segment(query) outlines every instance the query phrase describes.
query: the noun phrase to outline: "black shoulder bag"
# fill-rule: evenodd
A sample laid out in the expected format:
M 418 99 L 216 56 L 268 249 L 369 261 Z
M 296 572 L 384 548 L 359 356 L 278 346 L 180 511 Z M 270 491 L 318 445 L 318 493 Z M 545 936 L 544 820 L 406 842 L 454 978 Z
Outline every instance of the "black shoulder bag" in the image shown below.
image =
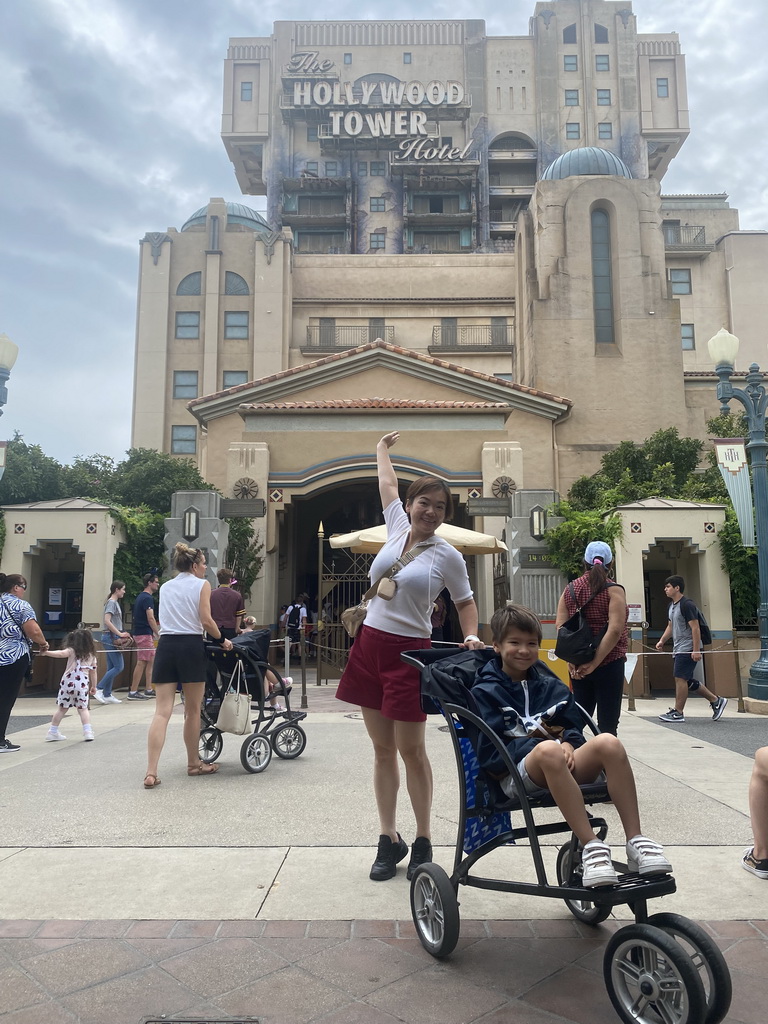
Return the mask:
M 576 606 L 576 612 L 558 629 L 555 648 L 555 654 L 561 659 L 574 665 L 584 664 L 592 660 L 607 629 L 607 625 L 597 636 L 594 635 L 582 611 L 604 588 L 592 595 L 583 605 L 579 608 L 573 583 L 569 583 L 568 587 L 573 601 Z

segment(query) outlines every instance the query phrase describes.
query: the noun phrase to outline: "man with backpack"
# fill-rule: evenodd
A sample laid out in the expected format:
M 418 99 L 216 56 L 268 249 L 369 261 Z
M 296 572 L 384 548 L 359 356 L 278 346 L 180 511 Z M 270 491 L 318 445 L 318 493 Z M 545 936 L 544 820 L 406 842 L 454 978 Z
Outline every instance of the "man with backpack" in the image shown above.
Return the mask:
M 306 599 L 306 595 L 302 594 L 287 609 L 285 618 L 287 634 L 292 644 L 298 644 L 300 641 L 300 637 L 304 631 L 305 625 L 307 618 Z
M 685 722 L 684 709 L 689 691 L 704 696 L 711 704 L 713 721 L 717 721 L 722 717 L 728 699 L 718 696 L 694 677 L 703 654 L 702 647 L 711 642 L 711 634 L 705 619 L 693 601 L 684 596 L 685 583 L 684 578 L 674 574 L 665 581 L 664 591 L 671 603 L 669 609 L 669 624 L 655 647 L 661 651 L 667 639 L 672 635 L 674 665 L 673 670 L 675 681 L 675 707 L 658 717 L 664 722 L 681 724 Z

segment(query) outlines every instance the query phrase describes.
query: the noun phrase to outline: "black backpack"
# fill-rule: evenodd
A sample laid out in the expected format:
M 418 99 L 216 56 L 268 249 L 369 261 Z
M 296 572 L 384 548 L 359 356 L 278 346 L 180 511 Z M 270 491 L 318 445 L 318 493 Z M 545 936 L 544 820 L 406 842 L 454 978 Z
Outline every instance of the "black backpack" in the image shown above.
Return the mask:
M 684 599 L 696 609 L 696 616 L 699 622 L 701 647 L 712 645 L 712 633 L 705 617 L 701 611 L 690 599 Z M 686 622 L 690 620 L 684 615 Z M 684 611 L 681 607 L 681 613 Z
M 301 618 L 301 605 L 295 603 L 290 609 L 287 622 L 287 626 L 292 629 L 299 629 Z
M 558 629 L 554 651 L 558 658 L 574 665 L 584 664 L 592 660 L 608 627 L 604 627 L 597 636 L 593 635 L 591 628 L 582 612 L 585 607 L 601 592 L 609 587 L 619 585 L 611 580 L 606 580 L 605 586 L 588 598 L 580 608 L 578 605 L 574 585 L 569 582 L 568 589 L 577 611 Z

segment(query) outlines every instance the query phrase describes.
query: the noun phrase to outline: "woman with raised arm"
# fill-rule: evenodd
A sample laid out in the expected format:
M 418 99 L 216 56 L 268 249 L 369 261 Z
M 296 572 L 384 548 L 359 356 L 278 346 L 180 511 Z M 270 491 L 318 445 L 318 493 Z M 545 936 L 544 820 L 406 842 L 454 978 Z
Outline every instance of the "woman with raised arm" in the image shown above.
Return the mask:
M 449 590 L 458 614 L 466 648 L 484 647 L 477 635 L 478 615 L 463 556 L 434 532 L 453 515 L 452 497 L 446 483 L 437 477 L 423 476 L 413 481 L 407 490 L 405 508 L 400 500 L 397 478 L 388 452 L 401 436 L 395 431 L 384 436 L 377 445 L 378 481 L 388 539 L 372 563 L 370 574 L 372 584 L 386 578 L 384 587 L 370 600 L 367 616 L 356 637 L 336 694 L 338 698 L 361 706 L 364 722 L 374 749 L 374 790 L 380 824 L 378 851 L 370 872 L 371 880 L 384 880 L 394 877 L 397 864 L 408 855 L 408 847 L 396 828 L 396 808 L 400 781 L 398 754 L 405 766 L 407 788 L 416 821 L 416 832 L 406 876 L 410 879 L 419 865 L 432 860 L 430 821 L 432 797 L 432 773 L 425 746 L 425 715 L 421 708 L 419 671 L 401 661 L 400 652 L 431 647 L 431 615 L 435 600 L 445 586 Z

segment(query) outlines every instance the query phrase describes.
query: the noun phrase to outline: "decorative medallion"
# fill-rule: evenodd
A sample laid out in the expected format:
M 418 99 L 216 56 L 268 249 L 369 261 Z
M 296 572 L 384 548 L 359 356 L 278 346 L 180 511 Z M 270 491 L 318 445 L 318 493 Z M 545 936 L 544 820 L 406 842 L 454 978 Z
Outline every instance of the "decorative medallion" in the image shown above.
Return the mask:
M 716 528 L 715 523 L 711 522 L 704 522 L 704 532 L 713 534 L 716 533 Z
M 499 498 L 507 497 L 516 490 L 516 485 L 513 479 L 506 476 L 500 476 L 494 480 L 491 487 L 493 496 Z
M 21 523 L 15 523 L 14 526 L 14 534 L 25 534 L 25 524 Z
M 477 487 L 472 487 L 467 490 L 468 498 L 473 499 L 477 499 L 482 497 L 482 490 Z
M 86 534 L 96 534 L 98 528 L 96 523 L 86 523 Z
M 639 522 L 632 522 L 630 525 L 630 532 L 634 534 L 642 534 L 642 524 Z
M 282 488 L 273 488 L 269 493 L 269 498 L 270 502 L 275 503 L 283 503 L 283 492 Z
M 239 500 L 250 500 L 254 499 L 258 496 L 259 490 L 258 483 L 251 478 L 244 477 L 237 480 L 233 486 L 233 497 Z

